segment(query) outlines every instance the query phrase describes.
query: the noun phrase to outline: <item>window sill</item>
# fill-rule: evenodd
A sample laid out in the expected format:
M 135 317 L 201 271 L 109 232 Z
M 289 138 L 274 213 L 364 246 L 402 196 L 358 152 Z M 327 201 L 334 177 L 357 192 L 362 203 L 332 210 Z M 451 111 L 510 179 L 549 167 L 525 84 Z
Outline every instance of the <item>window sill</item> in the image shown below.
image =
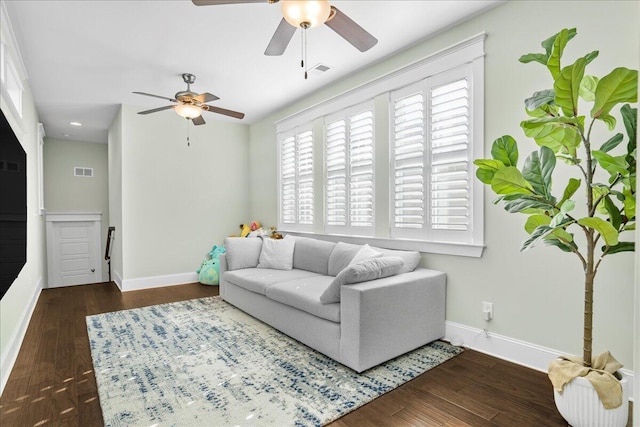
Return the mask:
M 367 244 L 384 248 L 393 249 L 418 251 L 424 253 L 428 253 L 480 258 L 484 248 L 483 244 L 454 243 L 444 242 L 435 242 L 405 239 L 396 239 L 375 237 L 342 235 L 333 235 L 307 232 L 280 230 L 279 228 L 278 232 L 299 236 L 316 238 L 322 240 L 337 242 L 341 241 L 343 242 L 357 244 Z

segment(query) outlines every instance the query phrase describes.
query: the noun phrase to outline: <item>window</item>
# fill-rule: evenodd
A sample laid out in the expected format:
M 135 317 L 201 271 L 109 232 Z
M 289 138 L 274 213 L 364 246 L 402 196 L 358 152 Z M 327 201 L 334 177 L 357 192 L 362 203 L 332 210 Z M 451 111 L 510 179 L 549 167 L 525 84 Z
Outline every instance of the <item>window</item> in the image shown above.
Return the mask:
M 374 116 L 372 103 L 368 103 L 325 118 L 325 171 L 326 187 L 325 204 L 326 208 L 325 219 L 325 231 L 332 234 L 373 235 L 374 217 Z
M 314 223 L 314 182 L 313 133 L 311 129 L 299 129 L 295 131 L 281 134 L 279 138 L 280 180 L 280 214 L 279 223 L 291 230 L 309 230 Z
M 391 237 L 416 238 L 431 241 L 466 242 L 471 241 L 473 203 L 471 191 L 472 174 L 470 145 L 471 129 L 471 75 L 468 66 L 440 74 L 392 93 L 392 129 L 391 144 L 392 148 L 391 195 L 392 214 Z
M 473 176 L 472 160 L 484 156 L 483 126 L 484 82 L 484 34 L 479 34 L 452 47 L 361 85 L 282 120 L 276 124 L 279 150 L 279 228 L 285 231 L 314 233 L 327 239 L 436 253 L 480 257 L 483 249 L 483 190 Z

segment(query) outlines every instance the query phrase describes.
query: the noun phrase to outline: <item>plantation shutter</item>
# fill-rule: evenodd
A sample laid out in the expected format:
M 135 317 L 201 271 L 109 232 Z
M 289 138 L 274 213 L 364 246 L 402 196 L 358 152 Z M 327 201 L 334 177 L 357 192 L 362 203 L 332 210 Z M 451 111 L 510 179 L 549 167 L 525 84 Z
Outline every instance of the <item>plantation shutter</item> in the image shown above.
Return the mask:
M 326 205 L 326 220 L 325 229 L 327 233 L 358 235 L 373 235 L 374 215 L 374 128 L 373 109 L 371 103 L 366 103 L 335 114 L 325 120 L 326 143 L 325 147 Z
M 298 129 L 279 135 L 280 143 L 279 147 L 280 187 L 280 210 L 279 227 L 288 230 L 301 230 L 308 229 L 314 224 L 314 191 L 313 168 L 313 132 L 309 129 Z
M 425 155 L 425 117 L 424 96 L 423 92 L 414 86 L 397 94 L 392 106 L 393 121 L 392 132 L 392 231 L 392 237 L 422 237 L 421 231 L 425 225 L 425 169 L 424 165 Z
M 430 220 L 432 230 L 453 231 L 468 231 L 470 223 L 470 165 L 469 152 L 470 122 L 469 83 L 467 77 L 436 86 L 430 87 L 430 170 L 431 194 L 430 207 L 431 211 Z
M 470 137 L 471 125 L 470 79 L 466 67 L 452 71 L 447 71 L 392 93 L 391 100 L 391 124 L 392 128 L 391 145 L 391 237 L 449 242 L 465 242 L 471 239 Z

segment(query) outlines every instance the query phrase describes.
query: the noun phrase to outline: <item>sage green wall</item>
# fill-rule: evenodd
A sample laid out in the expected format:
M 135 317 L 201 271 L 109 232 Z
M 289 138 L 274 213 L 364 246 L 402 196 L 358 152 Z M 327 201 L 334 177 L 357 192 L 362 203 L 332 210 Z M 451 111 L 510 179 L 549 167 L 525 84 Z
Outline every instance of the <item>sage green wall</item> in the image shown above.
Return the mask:
M 194 126 L 171 111 L 142 116 L 137 114 L 140 108 L 124 105 L 121 111 L 121 186 L 122 244 L 123 280 L 193 272 L 200 267 L 201 262 L 214 244 L 222 244 L 225 237 L 238 231 L 238 224 L 249 221 L 249 145 L 248 126 L 241 123 L 219 120 L 212 114 L 206 116 L 207 125 Z M 190 136 L 190 147 L 186 144 Z
M 47 211 L 56 213 L 67 212 L 101 212 L 101 247 L 105 248 L 109 219 L 108 176 L 108 144 L 101 144 L 45 138 L 44 151 L 44 200 Z M 80 177 L 74 176 L 74 167 L 93 168 L 93 177 Z M 102 281 L 108 281 L 108 266 L 101 255 L 102 267 Z M 100 254 L 104 253 L 102 248 Z
M 597 48 L 601 56 L 589 66 L 589 73 L 602 76 L 618 65 L 638 69 L 640 24 L 637 19 L 640 2 L 622 1 L 509 1 L 412 47 L 309 96 L 251 126 L 250 132 L 251 148 L 251 217 L 270 224 L 277 221 L 277 195 L 275 122 L 288 116 L 448 47 L 483 31 L 487 32 L 485 66 L 485 151 L 489 156 L 492 140 L 509 133 L 521 142 L 521 160 L 534 148 L 535 143 L 526 141 L 518 123 L 524 119 L 523 101 L 535 91 L 550 87 L 550 78 L 543 66 L 519 64 L 520 54 L 541 51 L 540 42 L 564 27 L 577 27 L 578 35 L 567 47 L 565 64 Z M 525 234 L 523 217 L 507 213 L 491 203 L 496 196 L 485 190 L 485 250 L 481 259 L 431 254 L 423 254 L 422 265 L 448 272 L 447 320 L 569 353 L 581 354 L 582 345 L 583 277 L 579 262 L 570 255 L 551 248 L 540 247 L 524 253 L 518 251 Z M 609 350 L 629 369 L 633 369 L 633 287 L 634 253 L 614 255 L 604 262 L 596 280 L 594 352 Z M 481 301 L 494 302 L 494 320 L 486 323 L 481 316 Z M 564 184 L 570 173 L 560 170 L 562 178 L 555 181 Z
M 21 143 L 27 157 L 27 258 L 26 263 L 13 283 L 0 301 L 0 371 L 2 388 L 6 382 L 15 357 L 21 344 L 22 335 L 29 321 L 30 308 L 37 298 L 41 289 L 46 283 L 46 274 L 44 270 L 44 258 L 45 254 L 44 237 L 44 216 L 38 215 L 38 162 L 37 158 L 38 140 L 38 119 L 28 81 L 24 81 L 22 118 L 16 117 L 11 114 L 3 93 L 0 98 L 0 106 Z

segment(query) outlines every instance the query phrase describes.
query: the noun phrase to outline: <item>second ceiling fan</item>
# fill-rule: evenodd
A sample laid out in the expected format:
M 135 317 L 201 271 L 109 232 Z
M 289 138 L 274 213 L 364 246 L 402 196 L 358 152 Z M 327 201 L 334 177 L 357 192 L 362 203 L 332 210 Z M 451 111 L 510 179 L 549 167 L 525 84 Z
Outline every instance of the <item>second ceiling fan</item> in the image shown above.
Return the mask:
M 282 0 L 282 9 L 283 17 L 265 51 L 265 55 L 272 56 L 282 55 L 286 49 L 297 28 L 301 28 L 304 30 L 325 24 L 360 51 L 365 52 L 377 44 L 378 40 L 338 9 L 325 0 Z M 280 0 L 191 0 L 196 6 L 250 3 L 276 3 Z

